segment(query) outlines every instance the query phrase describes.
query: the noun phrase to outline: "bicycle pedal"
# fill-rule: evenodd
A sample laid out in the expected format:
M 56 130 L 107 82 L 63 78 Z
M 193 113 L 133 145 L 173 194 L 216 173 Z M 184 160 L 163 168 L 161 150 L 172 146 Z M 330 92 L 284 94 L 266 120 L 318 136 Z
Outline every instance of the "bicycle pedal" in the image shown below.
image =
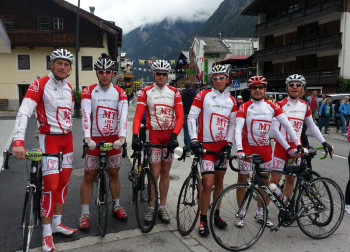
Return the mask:
M 275 232 L 273 231 L 277 232 L 278 231 L 280 227 L 278 226 L 271 226 L 270 228 L 270 232 Z

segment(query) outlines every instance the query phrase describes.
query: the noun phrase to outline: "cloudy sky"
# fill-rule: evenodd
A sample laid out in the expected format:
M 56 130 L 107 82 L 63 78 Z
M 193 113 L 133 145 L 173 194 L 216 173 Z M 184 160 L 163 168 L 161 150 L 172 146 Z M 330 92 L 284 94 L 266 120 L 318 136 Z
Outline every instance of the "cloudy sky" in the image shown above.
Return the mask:
M 144 24 L 148 24 L 158 22 L 163 20 L 166 18 L 173 20 L 181 19 L 191 21 L 205 21 L 218 7 L 223 0 L 179 0 L 175 1 L 159 0 L 84 0 L 80 0 L 80 7 L 89 12 L 89 6 L 95 6 L 95 15 L 107 20 L 114 21 L 116 25 L 122 28 L 124 34 Z M 78 0 L 65 0 L 77 6 L 78 4 Z

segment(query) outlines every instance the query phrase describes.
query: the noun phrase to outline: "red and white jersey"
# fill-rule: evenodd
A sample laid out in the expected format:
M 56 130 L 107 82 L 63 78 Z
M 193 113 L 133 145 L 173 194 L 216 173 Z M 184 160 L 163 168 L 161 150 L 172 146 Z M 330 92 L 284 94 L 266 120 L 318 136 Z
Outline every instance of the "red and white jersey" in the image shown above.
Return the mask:
M 14 146 L 24 146 L 25 131 L 27 126 L 28 117 L 29 119 L 36 108 L 36 117 L 40 134 L 69 134 L 72 130 L 72 111 L 74 111 L 74 103 L 72 87 L 70 85 L 66 80 L 60 81 L 56 80 L 51 72 L 50 74 L 33 82 L 29 87 L 20 107 L 17 115 L 14 133 Z
M 251 100 L 241 105 L 237 113 L 236 120 L 236 125 L 235 138 L 237 150 L 244 150 L 244 145 L 257 146 L 262 146 L 269 145 L 269 139 L 272 121 L 273 118 L 275 118 L 286 128 L 288 132 L 291 136 L 294 141 L 300 144 L 300 141 L 297 137 L 293 129 L 286 116 L 283 112 L 279 105 L 272 102 L 266 100 L 262 100 L 258 101 L 251 99 Z M 243 144 L 241 143 L 243 138 Z
M 310 130 L 314 136 L 322 142 L 325 142 L 317 126 L 314 124 L 311 113 L 311 110 L 309 106 L 306 101 L 300 100 L 294 100 L 288 97 L 276 103 L 280 106 L 290 122 L 299 140 L 300 139 L 302 131 L 304 119 L 308 125 Z M 290 145 L 293 141 L 286 130 L 277 120 L 273 120 L 272 127 L 273 133 L 275 140 L 279 142 L 286 150 L 290 147 Z
M 173 130 L 174 133 L 179 134 L 183 126 L 184 116 L 182 100 L 180 92 L 176 88 L 172 87 L 167 84 L 160 89 L 155 83 L 141 90 L 138 96 L 137 106 L 133 126 L 133 133 L 138 135 L 145 108 L 146 110 L 146 128 L 150 130 Z
M 234 124 L 237 111 L 237 107 L 236 100 L 230 95 L 229 91 L 225 90 L 221 93 L 213 88 L 202 91 L 197 94 L 192 104 L 188 117 L 188 129 L 191 140 L 197 140 L 200 142 L 218 142 L 226 140 L 233 143 L 234 131 Z M 197 119 L 198 121 L 198 136 L 197 133 Z
M 112 84 L 105 90 L 98 84 L 93 84 L 84 89 L 81 96 L 82 118 L 82 125 L 85 138 L 116 135 L 126 137 L 127 127 L 128 101 L 126 93 L 123 89 Z M 118 119 L 120 120 L 119 127 L 118 126 Z

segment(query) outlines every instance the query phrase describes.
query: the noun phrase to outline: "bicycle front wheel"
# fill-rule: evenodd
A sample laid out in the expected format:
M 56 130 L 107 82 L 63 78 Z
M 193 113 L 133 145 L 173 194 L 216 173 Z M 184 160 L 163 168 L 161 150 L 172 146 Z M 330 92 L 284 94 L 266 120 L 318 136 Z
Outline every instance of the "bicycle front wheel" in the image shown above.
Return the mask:
M 108 220 L 108 214 L 110 202 L 109 187 L 107 172 L 104 170 L 100 170 L 97 178 L 97 182 L 96 203 L 98 210 L 99 231 L 101 237 L 104 237 L 107 232 Z
M 297 212 L 299 212 L 299 217 L 297 221 L 299 227 L 303 233 L 312 238 L 317 239 L 322 239 L 328 237 L 336 231 L 342 221 L 344 213 L 344 196 L 338 184 L 329 178 L 320 177 L 312 180 L 307 184 L 305 188 L 301 189 L 296 202 Z
M 29 251 L 30 244 L 34 229 L 35 224 L 35 220 L 34 203 L 35 205 L 34 198 L 34 191 L 33 187 L 29 187 L 28 191 L 26 193 L 26 201 L 25 199 L 26 204 L 24 206 L 24 214 L 23 221 L 24 219 L 23 226 L 23 251 Z
M 267 219 L 267 209 L 265 201 L 261 193 L 256 188 L 244 183 L 235 184 L 228 187 L 219 195 L 213 203 L 210 213 L 210 230 L 216 242 L 223 248 L 230 251 L 239 251 L 247 249 L 257 242 L 264 231 Z M 227 223 L 227 227 L 224 229 L 220 229 L 215 226 L 214 219 L 215 210 L 221 202 L 220 211 L 220 217 Z M 258 199 L 261 202 L 263 210 L 263 219 L 258 221 L 255 217 Z M 237 196 L 242 200 L 238 203 Z
M 158 206 L 158 192 L 156 182 L 152 173 L 149 169 L 143 169 L 141 174 L 138 178 L 136 190 L 136 201 L 135 208 L 137 220 L 138 225 L 142 232 L 147 233 L 151 231 L 155 223 Z
M 192 174 L 188 177 L 187 177 L 181 188 L 177 204 L 177 208 L 176 215 L 178 231 L 179 231 L 181 235 L 185 236 L 191 233 L 195 226 L 197 222 L 199 216 L 200 210 L 201 188 L 201 182 L 199 178 L 198 174 Z

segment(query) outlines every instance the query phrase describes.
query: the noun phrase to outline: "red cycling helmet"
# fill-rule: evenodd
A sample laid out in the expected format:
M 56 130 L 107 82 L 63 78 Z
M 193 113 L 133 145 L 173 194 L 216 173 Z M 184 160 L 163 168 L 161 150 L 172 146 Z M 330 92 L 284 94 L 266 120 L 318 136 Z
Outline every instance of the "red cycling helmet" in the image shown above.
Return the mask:
M 248 87 L 253 86 L 251 85 L 262 84 L 266 86 L 267 86 L 267 81 L 265 77 L 261 76 L 252 76 L 248 81 Z

